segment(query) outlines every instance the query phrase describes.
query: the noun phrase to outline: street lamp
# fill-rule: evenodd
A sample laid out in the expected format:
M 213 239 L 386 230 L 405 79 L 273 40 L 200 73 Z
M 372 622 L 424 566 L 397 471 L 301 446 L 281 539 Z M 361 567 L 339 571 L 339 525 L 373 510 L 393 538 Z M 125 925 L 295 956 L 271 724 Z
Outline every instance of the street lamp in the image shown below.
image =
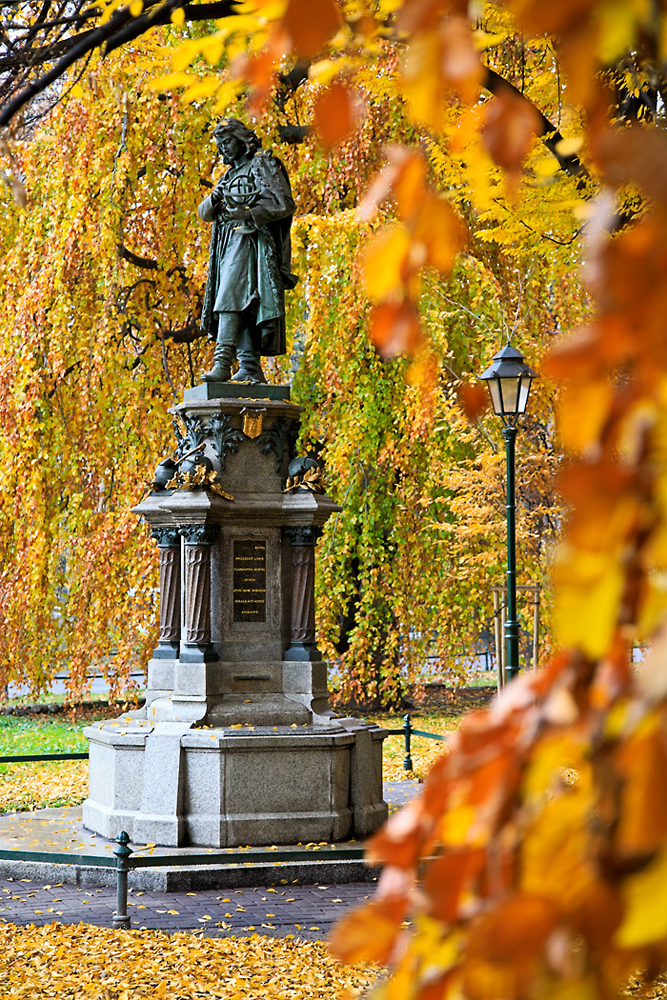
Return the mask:
M 519 417 L 525 412 L 532 380 L 538 374 L 524 362 L 523 355 L 508 343 L 494 356 L 493 364 L 479 377 L 487 382 L 494 411 L 503 421 L 503 433 L 506 445 L 507 582 L 507 613 L 504 636 L 506 653 L 505 676 L 507 682 L 519 672 L 519 624 L 517 619 L 516 596 L 515 486 L 515 442 Z

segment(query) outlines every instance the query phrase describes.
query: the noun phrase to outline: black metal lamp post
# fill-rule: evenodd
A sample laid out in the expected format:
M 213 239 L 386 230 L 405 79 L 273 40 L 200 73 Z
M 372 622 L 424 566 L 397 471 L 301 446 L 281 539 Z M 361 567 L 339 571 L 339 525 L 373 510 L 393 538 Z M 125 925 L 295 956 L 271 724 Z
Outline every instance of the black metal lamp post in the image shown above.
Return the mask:
M 507 615 L 505 625 L 505 640 L 506 658 L 505 681 L 510 681 L 519 672 L 519 624 L 517 618 L 516 595 L 515 489 L 515 443 L 519 416 L 525 412 L 531 384 L 537 373 L 525 363 L 523 355 L 508 343 L 494 356 L 493 364 L 479 377 L 487 382 L 494 411 L 504 422 L 503 432 L 506 448 L 507 583 Z

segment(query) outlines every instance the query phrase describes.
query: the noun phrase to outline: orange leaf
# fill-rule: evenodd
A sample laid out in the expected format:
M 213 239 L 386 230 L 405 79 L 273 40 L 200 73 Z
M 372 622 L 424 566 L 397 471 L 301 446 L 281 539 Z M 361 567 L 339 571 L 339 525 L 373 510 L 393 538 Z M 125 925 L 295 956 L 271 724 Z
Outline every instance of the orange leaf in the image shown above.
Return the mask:
M 531 103 L 519 95 L 507 90 L 502 90 L 499 94 L 491 99 L 485 106 L 485 124 L 482 131 L 482 140 L 485 148 L 495 163 L 507 171 L 512 177 L 517 178 L 524 158 L 528 152 L 534 137 L 539 133 L 541 122 L 540 115 Z
M 486 852 L 480 848 L 451 850 L 434 861 L 427 870 L 424 880 L 424 889 L 429 898 L 429 911 L 432 916 L 446 923 L 452 923 L 457 917 L 460 896 L 468 883 L 480 873 L 486 859 Z
M 407 299 L 399 303 L 386 303 L 374 308 L 370 315 L 370 335 L 373 343 L 383 358 L 389 358 L 413 353 L 421 342 L 423 337 L 418 313 L 413 303 Z
M 555 904 L 549 899 L 526 893 L 517 893 L 511 898 L 474 920 L 471 926 L 467 954 L 470 959 L 477 959 L 499 964 L 521 964 L 536 958 L 554 928 L 557 914 Z
M 595 0 L 559 0 L 553 3 L 547 3 L 543 0 L 512 0 L 509 4 L 519 23 L 530 33 L 539 34 L 545 33 L 562 35 L 576 29 L 589 17 L 591 10 L 595 5 Z
M 584 463 L 564 468 L 556 478 L 555 484 L 560 493 L 573 504 L 574 509 L 568 525 L 568 540 L 581 549 L 608 551 L 623 543 L 637 515 L 637 501 L 633 494 L 633 478 L 630 472 L 609 461 L 604 461 Z
M 384 227 L 376 232 L 364 251 L 362 258 L 362 270 L 366 291 L 371 298 L 380 300 L 400 290 L 410 271 L 410 236 L 406 228 L 400 223 Z
M 284 31 L 278 29 L 271 33 L 267 45 L 258 52 L 248 55 L 243 55 L 234 63 L 233 72 L 246 80 L 252 87 L 248 108 L 251 114 L 255 115 L 260 113 L 264 107 L 272 88 L 275 76 L 276 68 L 286 49 L 287 45 Z
M 475 754 L 479 751 L 490 747 L 499 751 L 511 744 L 516 733 L 515 728 L 505 721 L 499 721 L 487 712 L 470 712 L 463 720 L 459 731 L 455 738 L 461 752 L 465 755 Z
M 451 269 L 458 253 L 465 241 L 465 230 L 463 224 L 446 200 L 430 192 L 425 192 L 421 204 L 416 224 L 413 231 L 413 239 L 415 244 L 423 243 L 426 251 L 426 263 L 442 273 L 448 273 Z
M 619 753 L 619 763 L 625 779 L 622 796 L 622 810 L 617 833 L 618 848 L 625 853 L 632 854 L 656 850 L 662 845 L 667 834 L 667 734 L 660 725 L 654 723 L 655 727 L 652 732 L 635 736 L 624 744 Z
M 427 162 L 421 153 L 413 153 L 401 160 L 392 188 L 392 195 L 399 213 L 404 220 L 414 215 L 420 209 L 426 188 Z
M 463 15 L 451 15 L 443 21 L 440 31 L 440 38 L 442 50 L 441 65 L 444 78 L 458 93 L 465 103 L 471 104 L 477 100 L 484 73 L 479 54 L 473 44 L 470 21 L 467 13 Z
M 603 955 L 608 953 L 611 941 L 623 918 L 624 908 L 622 900 L 616 890 L 602 880 L 596 879 L 588 884 L 568 908 L 568 914 L 574 926 L 586 939 L 590 947 Z
M 341 81 L 334 81 L 330 86 L 320 91 L 315 102 L 314 111 L 314 121 L 316 130 L 324 147 L 330 149 L 340 144 L 352 133 L 359 118 L 358 112 L 359 108 L 356 96 Z
M 415 799 L 395 813 L 391 815 L 385 824 L 366 844 L 366 861 L 370 864 L 378 863 L 406 870 L 414 868 L 420 851 L 424 805 L 423 800 Z
M 441 8 L 439 23 L 424 26 L 425 30 L 411 32 L 405 60 L 404 73 L 412 118 L 437 130 L 442 129 L 446 122 L 444 109 L 451 100 L 451 89 L 455 90 L 464 102 L 472 103 L 477 100 L 484 70 L 473 44 L 468 16 L 453 15 L 442 18 Z
M 304 59 L 311 59 L 319 53 L 330 38 L 336 34 L 341 24 L 338 8 L 334 0 L 289 0 L 283 23 L 292 43 L 293 49 Z
M 465 383 L 458 388 L 457 393 L 458 400 L 468 420 L 475 423 L 488 406 L 489 402 L 488 393 L 485 387 L 477 384 Z
M 411 215 L 418 207 L 425 185 L 427 166 L 424 156 L 397 144 L 386 148 L 387 164 L 375 178 L 364 195 L 358 207 L 358 216 L 365 222 L 374 217 L 378 207 L 389 195 L 393 191 L 400 215 L 404 219 Z
M 374 900 L 365 906 L 354 910 L 343 918 L 335 927 L 328 942 L 332 951 L 342 962 L 355 963 L 362 961 L 386 963 L 389 959 L 408 907 L 407 897 L 401 896 Z

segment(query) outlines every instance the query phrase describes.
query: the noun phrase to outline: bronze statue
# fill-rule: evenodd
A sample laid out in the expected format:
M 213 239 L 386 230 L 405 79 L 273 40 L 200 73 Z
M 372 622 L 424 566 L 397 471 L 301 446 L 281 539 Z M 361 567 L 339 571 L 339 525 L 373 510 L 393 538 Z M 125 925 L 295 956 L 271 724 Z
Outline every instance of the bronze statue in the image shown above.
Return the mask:
M 209 270 L 200 327 L 216 342 L 213 368 L 202 376 L 205 381 L 265 382 L 259 357 L 284 354 L 286 350 L 284 291 L 294 287 L 298 279 L 290 271 L 291 257 L 290 230 L 295 207 L 284 163 L 270 152 L 260 152 L 261 141 L 253 131 L 236 119 L 224 119 L 215 127 L 214 136 L 219 151 L 228 167 L 210 195 L 200 205 L 198 210 L 201 220 L 213 223 Z M 231 366 L 236 358 L 240 367 L 233 377 Z

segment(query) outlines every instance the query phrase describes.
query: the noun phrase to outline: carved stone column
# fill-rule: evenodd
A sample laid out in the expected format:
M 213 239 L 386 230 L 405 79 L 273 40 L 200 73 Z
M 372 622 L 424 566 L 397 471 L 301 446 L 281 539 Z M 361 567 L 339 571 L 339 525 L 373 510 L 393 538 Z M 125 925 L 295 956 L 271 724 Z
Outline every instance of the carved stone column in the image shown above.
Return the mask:
M 321 528 L 313 526 L 304 527 L 285 527 L 282 532 L 290 540 L 292 560 L 292 580 L 290 645 L 285 654 L 285 661 L 319 661 L 322 657 L 316 643 L 315 616 L 315 556 L 314 547 L 322 532 Z
M 185 619 L 181 645 L 180 662 L 200 662 L 215 659 L 215 653 L 211 644 L 211 547 L 218 530 L 217 526 L 190 525 L 181 528 L 180 532 L 185 541 L 184 552 L 185 571 L 184 606 Z
M 171 527 L 154 527 L 151 532 L 159 547 L 160 601 L 159 643 L 153 653 L 153 658 L 162 659 L 174 659 L 178 656 L 181 633 L 181 543 L 178 529 Z

